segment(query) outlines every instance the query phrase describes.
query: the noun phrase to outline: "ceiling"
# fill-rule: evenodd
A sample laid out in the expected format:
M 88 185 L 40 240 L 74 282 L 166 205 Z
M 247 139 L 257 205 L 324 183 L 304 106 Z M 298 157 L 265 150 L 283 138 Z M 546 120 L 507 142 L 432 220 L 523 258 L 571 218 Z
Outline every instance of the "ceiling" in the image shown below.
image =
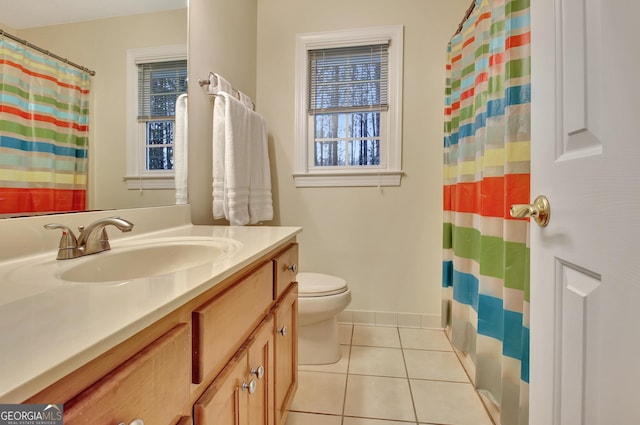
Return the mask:
M 7 29 L 2 27 L 2 23 L 14 29 L 21 29 L 104 18 L 161 11 L 166 10 L 179 9 L 187 7 L 188 0 L 0 0 L 0 29 Z

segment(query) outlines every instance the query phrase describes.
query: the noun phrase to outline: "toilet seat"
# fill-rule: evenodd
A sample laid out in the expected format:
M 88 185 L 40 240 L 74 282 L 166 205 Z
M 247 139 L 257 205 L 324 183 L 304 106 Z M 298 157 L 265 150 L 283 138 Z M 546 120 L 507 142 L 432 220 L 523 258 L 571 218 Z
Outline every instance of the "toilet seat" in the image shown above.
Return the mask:
M 303 272 L 297 274 L 298 287 L 298 297 L 303 298 L 320 297 L 340 294 L 348 291 L 347 282 L 343 279 L 334 276 L 320 273 L 301 273 Z

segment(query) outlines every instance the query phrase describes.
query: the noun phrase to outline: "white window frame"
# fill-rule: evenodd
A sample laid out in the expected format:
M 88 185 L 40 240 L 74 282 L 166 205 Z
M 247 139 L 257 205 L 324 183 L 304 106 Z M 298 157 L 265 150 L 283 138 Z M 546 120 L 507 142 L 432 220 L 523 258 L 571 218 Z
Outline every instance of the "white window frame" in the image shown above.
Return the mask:
M 126 67 L 127 88 L 126 109 L 127 153 L 126 175 L 122 178 L 126 181 L 128 189 L 175 189 L 175 170 L 146 170 L 145 157 L 146 132 L 143 123 L 138 123 L 138 64 L 145 63 L 187 60 L 187 44 L 180 44 L 127 50 Z
M 295 104 L 295 159 L 293 176 L 297 187 L 369 186 L 399 186 L 403 172 L 401 168 L 402 148 L 402 85 L 403 63 L 403 35 L 404 29 L 402 25 L 371 28 L 301 34 L 296 37 Z M 313 163 L 311 144 L 313 137 L 313 117 L 308 112 L 308 50 L 370 45 L 389 43 L 389 74 L 388 88 L 389 110 L 381 112 L 381 164 L 377 169 L 369 166 L 360 168 L 354 167 L 315 167 Z

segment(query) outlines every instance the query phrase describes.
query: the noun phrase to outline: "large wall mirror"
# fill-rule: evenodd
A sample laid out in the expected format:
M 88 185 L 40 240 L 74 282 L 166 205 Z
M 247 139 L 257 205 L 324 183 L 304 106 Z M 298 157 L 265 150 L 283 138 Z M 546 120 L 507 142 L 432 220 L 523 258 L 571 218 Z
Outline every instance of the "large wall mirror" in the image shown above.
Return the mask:
M 0 28 L 7 32 L 96 72 L 91 84 L 89 160 L 88 209 L 113 209 L 168 205 L 175 204 L 175 189 L 157 189 L 143 184 L 141 189 L 131 190 L 124 178 L 127 174 L 127 51 L 158 47 L 187 45 L 187 0 L 60 0 L 53 2 L 37 0 L 0 0 Z

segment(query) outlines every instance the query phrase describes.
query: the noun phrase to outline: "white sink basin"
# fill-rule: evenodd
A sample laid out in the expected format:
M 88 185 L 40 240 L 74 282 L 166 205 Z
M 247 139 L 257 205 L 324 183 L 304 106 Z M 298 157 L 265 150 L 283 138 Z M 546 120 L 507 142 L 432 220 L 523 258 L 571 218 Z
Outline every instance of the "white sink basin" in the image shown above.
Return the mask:
M 111 241 L 112 250 L 69 260 L 55 260 L 56 252 L 51 252 L 4 263 L 0 267 L 0 306 L 28 297 L 37 295 L 54 289 L 67 287 L 73 285 L 120 284 L 137 278 L 147 278 L 209 265 L 218 265 L 221 260 L 242 247 L 242 242 L 222 237 L 203 237 L 184 236 L 147 239 Z
M 71 266 L 65 267 L 59 271 L 57 277 L 65 281 L 74 282 L 104 282 L 121 281 L 154 276 L 185 270 L 204 264 L 214 262 L 236 250 L 242 245 L 238 242 L 230 239 L 216 238 L 162 238 L 118 245 L 112 244 L 112 250 L 91 255 L 79 259 L 63 260 Z

